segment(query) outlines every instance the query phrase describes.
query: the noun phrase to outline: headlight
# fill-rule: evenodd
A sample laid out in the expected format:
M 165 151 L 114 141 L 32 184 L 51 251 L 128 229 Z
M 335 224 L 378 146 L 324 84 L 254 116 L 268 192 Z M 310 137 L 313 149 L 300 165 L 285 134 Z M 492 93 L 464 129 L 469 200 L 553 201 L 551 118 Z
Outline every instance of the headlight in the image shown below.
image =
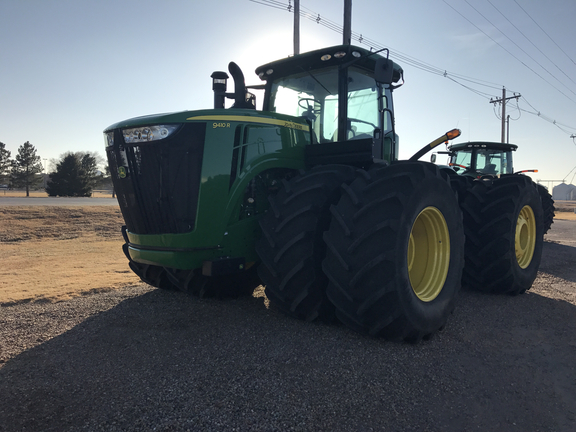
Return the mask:
M 106 148 L 113 146 L 114 142 L 114 132 L 106 132 L 108 133 L 104 133 L 104 137 L 105 145 Z
M 156 125 L 130 129 L 126 129 L 122 130 L 124 139 L 127 144 L 134 143 L 138 143 L 162 140 L 173 134 L 178 129 L 179 125 Z

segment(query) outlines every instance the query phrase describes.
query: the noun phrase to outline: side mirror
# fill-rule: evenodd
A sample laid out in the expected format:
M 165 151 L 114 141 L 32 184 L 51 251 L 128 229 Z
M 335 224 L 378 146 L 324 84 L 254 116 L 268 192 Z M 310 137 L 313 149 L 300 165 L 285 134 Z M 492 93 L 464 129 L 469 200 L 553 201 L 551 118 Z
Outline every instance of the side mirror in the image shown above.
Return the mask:
M 392 60 L 385 58 L 378 58 L 376 62 L 374 73 L 374 77 L 376 82 L 383 84 L 392 84 L 393 80 L 393 74 L 394 70 L 393 66 L 394 64 Z
M 432 154 L 431 155 L 431 159 L 430 157 L 431 163 L 436 163 L 436 154 L 434 153 Z

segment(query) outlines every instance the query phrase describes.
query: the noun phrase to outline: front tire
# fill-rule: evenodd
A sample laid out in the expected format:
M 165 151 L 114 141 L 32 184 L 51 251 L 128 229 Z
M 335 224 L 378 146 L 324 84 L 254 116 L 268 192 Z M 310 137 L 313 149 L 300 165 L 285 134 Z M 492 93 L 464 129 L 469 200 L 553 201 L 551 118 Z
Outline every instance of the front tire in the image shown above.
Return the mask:
M 329 278 L 328 296 L 336 308 L 336 316 L 349 327 L 357 331 L 394 340 L 418 341 L 431 335 L 443 327 L 454 308 L 455 298 L 460 288 L 463 260 L 464 241 L 461 212 L 447 175 L 431 164 L 419 162 L 397 162 L 388 167 L 380 167 L 361 174 L 345 191 L 337 206 L 332 207 L 332 222 L 324 237 L 329 249 L 322 268 Z
M 285 181 L 282 187 L 275 196 L 270 197 L 271 207 L 260 221 L 262 235 L 256 246 L 256 250 L 262 262 L 259 269 L 259 274 L 265 286 L 265 293 L 271 303 L 287 314 L 302 319 L 310 321 L 319 318 L 329 322 L 333 317 L 333 307 L 326 297 L 327 280 L 321 269 L 321 265 L 326 248 L 321 236 L 327 230 L 330 221 L 329 206 L 337 202 L 340 196 L 342 184 L 351 182 L 355 176 L 355 169 L 349 166 L 333 165 L 317 166 L 309 171 L 304 171 L 289 181 Z

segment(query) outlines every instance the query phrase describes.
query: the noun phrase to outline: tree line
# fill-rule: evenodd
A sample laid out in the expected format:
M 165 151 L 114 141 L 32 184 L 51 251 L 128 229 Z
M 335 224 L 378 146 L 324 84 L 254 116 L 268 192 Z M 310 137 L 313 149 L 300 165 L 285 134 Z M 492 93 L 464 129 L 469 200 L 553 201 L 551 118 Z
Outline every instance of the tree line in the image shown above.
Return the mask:
M 49 173 L 46 181 L 42 174 L 44 170 L 40 158 L 35 147 L 27 141 L 19 147 L 16 155 L 12 160 L 11 152 L 7 150 L 5 144 L 0 142 L 0 185 L 16 188 L 24 188 L 28 197 L 30 191 L 45 181 L 46 191 L 49 196 L 90 197 L 95 188 L 102 185 L 110 179 L 98 170 L 98 164 L 103 160 L 97 153 L 87 152 L 68 152 L 62 155 L 55 165 L 55 169 Z

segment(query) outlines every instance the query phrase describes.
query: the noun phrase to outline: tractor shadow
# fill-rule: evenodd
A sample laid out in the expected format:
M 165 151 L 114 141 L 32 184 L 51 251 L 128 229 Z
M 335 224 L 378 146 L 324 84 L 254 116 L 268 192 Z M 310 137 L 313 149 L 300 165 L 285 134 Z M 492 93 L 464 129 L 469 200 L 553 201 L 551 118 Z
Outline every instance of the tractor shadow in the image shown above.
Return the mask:
M 232 430 L 355 430 L 428 430 L 432 431 L 487 430 L 576 430 L 576 384 L 574 376 L 576 305 L 534 293 L 513 297 L 462 292 L 447 328 L 428 341 L 414 345 L 389 342 L 353 333 L 342 326 L 300 322 L 265 307 L 263 296 L 223 301 L 197 299 L 178 293 L 155 290 L 124 300 L 109 310 L 89 317 L 75 327 L 8 360 L 0 370 L 0 431 L 25 430 Z M 69 307 L 80 307 L 70 300 Z
M 545 241 L 543 245 L 543 252 L 539 272 L 546 273 L 564 280 L 572 282 L 576 282 L 576 247 L 562 244 L 552 241 Z

